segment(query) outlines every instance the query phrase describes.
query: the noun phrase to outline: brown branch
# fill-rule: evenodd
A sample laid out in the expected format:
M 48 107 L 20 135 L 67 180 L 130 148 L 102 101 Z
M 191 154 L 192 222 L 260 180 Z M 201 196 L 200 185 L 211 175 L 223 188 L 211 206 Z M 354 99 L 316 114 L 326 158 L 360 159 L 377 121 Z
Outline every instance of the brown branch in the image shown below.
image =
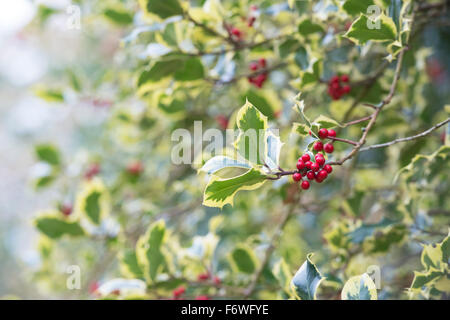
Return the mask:
M 399 138 L 385 143 L 368 146 L 360 149 L 360 152 L 369 150 L 377 148 L 381 148 L 386 147 L 393 145 L 397 143 L 409 141 L 417 139 L 423 137 L 427 135 L 448 123 L 450 120 L 450 118 L 447 118 L 447 119 L 437 124 L 425 131 L 419 134 L 412 136 L 403 138 Z
M 402 67 L 404 55 L 409 48 L 408 44 L 409 42 L 409 34 L 407 39 L 406 44 L 401 50 L 399 54 L 393 80 L 388 94 L 384 100 L 378 105 L 372 107 L 376 107 L 374 112 L 359 141 L 355 147 L 342 159 L 328 164 L 332 165 L 341 165 L 354 156 L 362 147 L 365 143 L 369 132 L 375 124 L 377 118 L 383 107 L 390 103 L 394 95 L 400 76 L 400 72 Z M 414 12 L 411 18 L 412 24 L 414 20 Z M 411 29 L 412 31 L 412 25 Z
M 352 140 L 340 138 L 334 137 L 328 137 L 328 139 L 330 139 L 334 141 L 344 142 L 345 143 L 350 144 L 355 146 L 359 144 L 358 143 Z
M 356 124 L 369 120 L 372 118 L 373 114 L 359 119 L 358 119 L 348 122 L 343 125 L 345 127 Z

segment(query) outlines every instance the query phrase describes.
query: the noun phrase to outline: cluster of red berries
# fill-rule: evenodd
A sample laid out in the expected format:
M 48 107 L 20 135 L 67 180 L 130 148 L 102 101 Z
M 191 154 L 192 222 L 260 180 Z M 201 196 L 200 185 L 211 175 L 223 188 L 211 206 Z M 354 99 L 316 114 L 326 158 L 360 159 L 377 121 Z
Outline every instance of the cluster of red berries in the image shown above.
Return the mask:
M 338 100 L 343 95 L 347 94 L 351 91 L 351 87 L 348 84 L 342 85 L 342 83 L 348 83 L 349 79 L 348 75 L 343 75 L 339 76 L 335 75 L 330 80 L 328 84 L 328 93 L 333 100 Z
M 332 143 L 326 143 L 325 145 L 320 141 L 318 141 L 313 144 L 313 149 L 318 152 L 314 157 L 315 162 L 311 161 L 311 156 L 306 153 L 299 158 L 296 166 L 298 171 L 294 173 L 292 177 L 295 182 L 298 182 L 302 180 L 301 184 L 301 188 L 305 190 L 310 189 L 310 181 L 314 180 L 318 183 L 323 182 L 333 170 L 331 165 L 325 163 L 325 159 L 324 154 L 320 153 L 321 152 L 332 153 L 334 150 Z M 336 132 L 332 129 L 328 130 L 324 128 L 319 130 L 318 134 L 321 139 L 331 138 L 336 137 Z M 303 181 L 303 177 L 308 178 Z
M 256 86 L 257 88 L 261 88 L 266 80 L 268 76 L 268 72 L 263 72 L 257 74 L 253 76 L 248 77 L 248 81 L 252 84 Z M 251 71 L 256 72 L 261 69 L 263 69 L 266 67 L 267 63 L 265 58 L 260 58 L 257 62 L 255 61 L 251 63 L 249 67 Z

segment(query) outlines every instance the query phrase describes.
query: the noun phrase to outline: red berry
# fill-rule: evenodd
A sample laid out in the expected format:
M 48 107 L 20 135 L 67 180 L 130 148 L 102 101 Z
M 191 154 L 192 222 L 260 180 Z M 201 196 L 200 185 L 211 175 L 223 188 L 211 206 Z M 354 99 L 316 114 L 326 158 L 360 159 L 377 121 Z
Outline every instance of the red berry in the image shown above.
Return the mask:
M 214 284 L 216 285 L 220 285 L 221 283 L 221 279 L 219 277 L 215 276 L 214 275 L 213 280 Z
M 127 172 L 132 175 L 140 175 L 144 169 L 142 164 L 140 161 L 136 161 L 131 163 L 127 166 Z
M 328 174 L 326 170 L 323 169 L 319 171 L 317 175 L 320 180 L 323 180 L 327 178 Z
M 332 129 L 328 129 L 328 137 L 336 137 L 336 131 Z
M 179 287 L 174 290 L 173 291 L 173 297 L 176 299 L 180 297 L 181 295 L 185 293 L 185 288 L 182 286 Z
M 321 166 L 325 163 L 325 159 L 324 158 L 321 154 L 317 154 L 316 157 L 316 163 Z
M 302 180 L 301 187 L 301 188 L 305 190 L 309 189 L 310 185 L 309 181 L 304 180 L 303 182 Z
M 314 170 L 312 171 L 317 172 L 320 168 L 319 164 L 315 163 L 312 163 L 311 166 L 311 170 Z
M 316 141 L 318 142 L 315 142 L 313 146 L 314 150 L 318 151 L 322 151 L 323 149 L 323 143 L 320 141 Z
M 237 37 L 240 37 L 241 35 L 241 31 L 237 28 L 232 28 L 231 30 L 231 34 L 232 34 Z
M 302 175 L 301 174 L 297 172 L 298 173 L 294 173 L 293 176 L 293 180 L 296 182 L 300 181 L 302 179 Z
M 305 163 L 301 160 L 298 161 L 296 166 L 298 170 L 300 170 L 304 169 L 305 165 Z
M 349 76 L 345 74 L 341 76 L 340 79 L 342 82 L 348 82 L 349 80 Z
M 322 180 L 317 176 L 319 175 L 316 175 L 315 180 L 317 183 L 321 183 L 324 181 Z
M 100 165 L 96 163 L 92 164 L 91 164 L 88 169 L 85 173 L 85 178 L 89 180 L 100 172 Z
M 60 206 L 60 210 L 63 215 L 68 216 L 72 213 L 72 206 L 69 204 L 63 204 Z
M 252 27 L 256 19 L 257 18 L 253 16 L 249 18 L 247 23 L 248 27 Z
M 319 130 L 318 134 L 321 139 L 323 139 L 327 138 L 328 134 L 328 130 L 324 128 L 323 128 Z
M 310 158 L 309 154 L 305 154 L 301 156 L 301 160 L 306 163 L 306 162 L 310 160 Z
M 264 58 L 260 58 L 259 60 L 259 64 L 262 68 L 266 67 L 266 59 Z
M 210 278 L 210 274 L 208 273 L 201 273 L 203 274 L 199 274 L 197 277 L 198 281 L 202 281 L 206 280 Z
M 327 173 L 331 173 L 333 169 L 332 170 L 332 166 L 327 164 L 328 165 L 326 165 L 323 167 L 325 171 L 326 170 Z
M 315 179 L 315 175 L 313 171 L 308 171 L 307 173 L 307 177 L 309 180 L 313 180 Z
M 89 286 L 89 292 L 90 294 L 94 294 L 98 291 L 97 290 L 100 286 L 100 284 L 96 281 L 92 282 Z
M 305 161 L 305 165 L 307 169 L 311 169 L 313 163 L 311 161 L 307 161 L 306 163 Z
M 339 82 L 339 78 L 336 74 L 335 76 L 332 76 L 330 80 L 331 83 L 334 83 Z
M 324 151 L 327 153 L 332 153 L 334 150 L 334 146 L 330 143 L 328 143 L 324 145 Z
M 259 66 L 256 62 L 252 62 L 249 67 L 250 67 L 251 70 L 254 71 L 258 70 Z
M 347 94 L 348 93 L 351 91 L 351 87 L 348 85 L 344 85 L 342 89 L 343 93 Z
M 224 115 L 217 115 L 215 119 L 217 124 L 219 125 L 222 130 L 223 130 L 227 129 L 229 121 L 227 117 Z

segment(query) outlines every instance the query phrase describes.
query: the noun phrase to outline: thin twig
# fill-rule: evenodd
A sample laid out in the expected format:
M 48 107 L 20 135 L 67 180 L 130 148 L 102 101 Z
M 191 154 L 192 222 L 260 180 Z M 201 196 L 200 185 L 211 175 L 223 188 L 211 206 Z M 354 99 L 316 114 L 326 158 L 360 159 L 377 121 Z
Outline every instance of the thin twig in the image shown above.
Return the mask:
M 358 119 L 348 122 L 343 125 L 345 127 L 356 124 L 369 120 L 372 118 L 373 114 L 370 115 L 359 119 Z
M 356 142 L 352 140 L 342 138 L 332 137 L 328 137 L 328 139 L 330 139 L 334 141 L 338 141 L 342 142 L 356 146 L 358 145 L 358 142 Z
M 393 145 L 397 143 L 414 140 L 423 137 L 427 135 L 448 123 L 450 120 L 450 118 L 447 118 L 447 119 L 437 124 L 425 131 L 419 134 L 412 136 L 403 138 L 399 138 L 385 143 L 368 146 L 360 149 L 360 152 L 369 150 L 377 148 L 381 148 L 386 147 Z
M 340 160 L 334 162 L 328 163 L 331 165 L 341 165 L 358 153 L 361 148 L 365 143 L 369 132 L 374 125 L 378 116 L 381 111 L 383 107 L 390 103 L 394 95 L 400 76 L 400 72 L 402 67 L 404 54 L 409 49 L 408 45 L 409 41 L 409 35 L 406 41 L 406 45 L 402 48 L 399 54 L 393 80 L 388 94 L 384 100 L 378 105 L 377 105 L 375 110 L 358 143 L 345 157 Z M 411 31 L 414 18 L 414 12 L 411 18 Z

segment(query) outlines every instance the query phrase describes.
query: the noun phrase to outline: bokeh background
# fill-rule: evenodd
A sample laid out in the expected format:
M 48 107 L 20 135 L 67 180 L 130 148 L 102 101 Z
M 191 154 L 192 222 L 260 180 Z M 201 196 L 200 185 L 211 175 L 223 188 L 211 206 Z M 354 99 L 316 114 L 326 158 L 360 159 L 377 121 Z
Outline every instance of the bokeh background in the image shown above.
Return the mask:
M 47 169 L 36 162 L 33 149 L 35 144 L 51 141 L 73 160 L 68 172 L 75 176 L 81 174 L 81 163 L 85 163 L 89 151 L 95 150 L 100 141 L 104 123 L 110 112 L 112 87 L 103 84 L 102 79 L 113 77 L 114 67 L 127 64 L 127 55 L 120 49 L 130 31 L 114 27 L 105 19 L 94 19 L 83 23 L 80 30 L 68 28 L 69 14 L 66 9 L 73 3 L 69 0 L 1 0 L 0 5 L 0 247 L 0 297 L 15 296 L 22 298 L 60 298 L 38 285 L 34 278 L 42 263 L 37 249 L 38 233 L 30 221 L 37 211 L 46 209 L 61 200 L 62 189 L 48 188 L 36 191 L 35 181 L 45 174 Z M 436 99 L 438 107 L 448 100 L 449 92 L 448 67 L 450 63 L 450 34 L 443 29 L 430 28 L 425 31 L 424 41 L 433 53 L 426 68 L 430 81 L 427 98 Z M 59 87 L 62 81 L 66 83 L 73 73 L 82 74 L 82 78 L 73 78 L 72 88 L 61 86 L 64 99 L 60 100 L 60 92 L 40 94 L 40 84 L 44 83 L 51 87 Z M 139 109 L 143 104 L 137 99 L 129 99 L 129 107 Z M 76 94 L 77 81 L 83 81 L 85 88 L 82 95 Z M 150 55 L 155 52 L 146 52 L 144 48 L 138 48 L 136 55 Z M 313 217 L 306 215 L 303 218 L 306 225 Z M 61 265 L 59 271 L 64 272 L 65 265 Z M 136 15 L 137 25 L 140 18 Z M 96 1 L 92 1 L 94 9 Z

